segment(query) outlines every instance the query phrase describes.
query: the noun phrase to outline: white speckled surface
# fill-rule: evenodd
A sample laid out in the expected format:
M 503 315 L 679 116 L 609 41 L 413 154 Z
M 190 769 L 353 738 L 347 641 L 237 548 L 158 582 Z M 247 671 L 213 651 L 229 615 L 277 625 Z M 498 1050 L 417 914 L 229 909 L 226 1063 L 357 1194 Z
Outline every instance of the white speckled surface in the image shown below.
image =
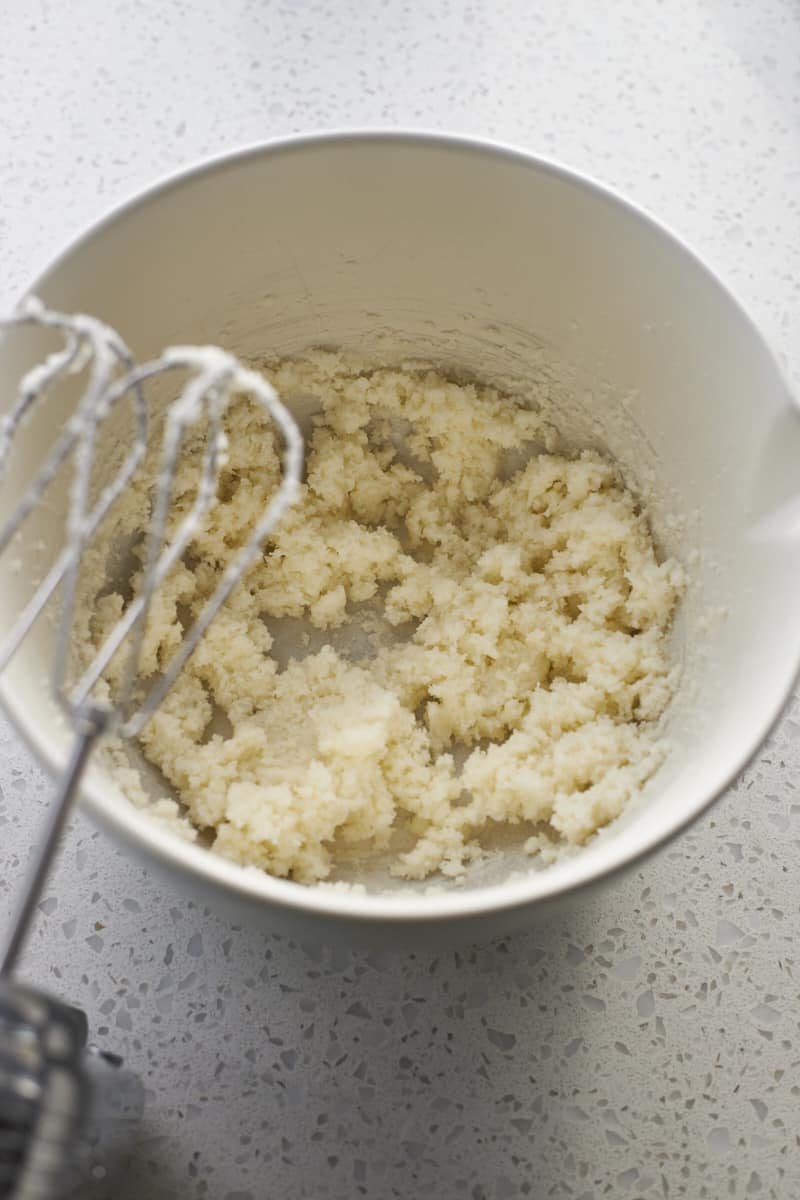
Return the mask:
M 800 980 L 796 975 L 800 830 L 800 703 L 741 782 L 692 833 L 629 880 L 534 933 L 467 952 L 403 957 L 305 951 L 286 941 L 231 926 L 162 888 L 78 818 L 45 896 L 25 967 L 28 976 L 87 1008 L 99 1042 L 124 1054 L 147 1082 L 148 1114 L 127 1178 L 91 1194 L 121 1200 L 400 1197 L 691 1197 L 799 1196 Z M 550 154 L 625 190 L 687 237 L 733 285 L 796 374 L 800 369 L 800 12 L 796 0 L 490 0 L 432 5 L 412 0 L 330 0 L 326 3 L 94 0 L 71 4 L 1 0 L 0 301 L 5 307 L 69 236 L 138 187 L 194 158 L 265 137 L 324 126 L 399 125 L 444 128 L 499 137 Z M 6 726 L 0 728 L 0 888 L 4 912 L 46 798 L 45 781 Z

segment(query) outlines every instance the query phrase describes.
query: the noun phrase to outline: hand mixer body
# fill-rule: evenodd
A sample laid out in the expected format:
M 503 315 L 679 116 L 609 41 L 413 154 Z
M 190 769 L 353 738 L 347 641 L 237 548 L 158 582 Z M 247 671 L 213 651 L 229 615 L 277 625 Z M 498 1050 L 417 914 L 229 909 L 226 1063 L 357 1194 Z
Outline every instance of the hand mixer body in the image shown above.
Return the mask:
M 143 1107 L 143 1088 L 137 1077 L 125 1070 L 120 1059 L 88 1045 L 88 1025 L 84 1014 L 52 997 L 6 980 L 0 986 L 0 1197 L 18 1200 L 43 1200 L 67 1194 L 89 1175 L 102 1179 L 113 1176 L 128 1149 Z

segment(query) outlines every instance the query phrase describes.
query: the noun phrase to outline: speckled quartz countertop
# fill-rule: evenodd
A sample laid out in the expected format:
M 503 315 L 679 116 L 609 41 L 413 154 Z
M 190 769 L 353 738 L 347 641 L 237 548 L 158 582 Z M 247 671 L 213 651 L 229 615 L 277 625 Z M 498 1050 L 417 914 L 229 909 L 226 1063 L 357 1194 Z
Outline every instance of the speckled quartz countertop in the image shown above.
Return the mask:
M 78 817 L 47 889 L 24 967 L 29 977 L 86 1008 L 100 1043 L 121 1052 L 147 1083 L 147 1114 L 130 1170 L 113 1188 L 100 1179 L 91 1195 L 116 1200 L 402 1197 L 534 1198 L 799 1197 L 800 973 L 796 962 L 800 913 L 800 705 L 744 777 L 703 822 L 640 872 L 527 935 L 457 953 L 404 955 L 306 950 L 282 938 L 232 926 L 151 878 Z M 0 249 L 0 300 L 6 306 L 70 235 L 154 177 L 199 157 L 270 136 L 321 127 L 397 125 L 441 128 L 498 137 L 559 158 L 628 192 L 695 244 L 738 292 L 796 374 L 800 371 L 800 13 L 796 0 L 552 0 L 249 2 L 94 0 L 73 4 L 0 0 Z M 0 726 L 0 893 L 5 912 L 47 797 L 45 780 L 11 730 Z

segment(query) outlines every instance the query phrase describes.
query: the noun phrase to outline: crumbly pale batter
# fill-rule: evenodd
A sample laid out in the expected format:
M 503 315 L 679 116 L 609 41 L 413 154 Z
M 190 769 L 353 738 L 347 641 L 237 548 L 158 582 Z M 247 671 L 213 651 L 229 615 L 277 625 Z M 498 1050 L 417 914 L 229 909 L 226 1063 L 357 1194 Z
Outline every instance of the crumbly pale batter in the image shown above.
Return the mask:
M 437 871 L 459 877 L 499 824 L 517 825 L 529 851 L 549 855 L 584 842 L 620 812 L 662 760 L 663 746 L 655 725 L 676 683 L 666 638 L 684 577 L 675 561 L 658 562 L 646 521 L 613 465 L 595 452 L 559 455 L 557 437 L 535 411 L 485 385 L 452 381 L 429 369 L 358 369 L 340 355 L 322 352 L 264 369 L 282 396 L 313 409 L 303 494 L 211 629 L 141 740 L 145 755 L 172 784 L 184 808 L 183 827 L 210 832 L 216 853 L 305 883 L 323 879 L 345 858 L 388 850 L 396 875 L 418 879 Z M 147 632 L 143 670 L 153 674 L 168 661 L 191 614 L 199 610 L 276 486 L 280 470 L 273 434 L 260 411 L 243 399 L 230 410 L 229 455 L 217 502 L 186 559 L 162 591 Z M 95 590 L 90 640 L 97 644 L 125 606 L 123 595 Z M 175 521 L 190 503 L 196 470 L 189 454 L 175 491 Z M 130 504 L 129 523 L 147 511 L 146 481 Z M 123 779 L 130 794 L 144 799 L 135 770 Z M 174 816 L 174 801 L 155 806 Z

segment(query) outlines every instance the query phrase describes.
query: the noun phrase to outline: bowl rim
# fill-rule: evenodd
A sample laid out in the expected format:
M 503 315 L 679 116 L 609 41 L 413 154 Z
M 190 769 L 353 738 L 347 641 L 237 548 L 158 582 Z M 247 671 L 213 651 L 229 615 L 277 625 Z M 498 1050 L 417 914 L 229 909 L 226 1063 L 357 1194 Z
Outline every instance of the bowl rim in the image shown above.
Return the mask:
M 612 841 L 607 842 L 607 854 L 581 871 L 581 853 L 553 870 L 522 872 L 501 883 L 473 889 L 437 891 L 434 876 L 430 892 L 371 893 L 328 886 L 311 887 L 235 864 L 165 829 L 158 821 L 120 796 L 109 796 L 91 770 L 81 784 L 81 804 L 97 823 L 165 869 L 175 869 L 243 901 L 271 905 L 320 918 L 343 918 L 355 922 L 432 924 L 451 919 L 485 917 L 562 899 L 636 866 L 664 846 L 708 810 L 750 762 L 778 722 L 800 674 L 800 648 L 798 644 L 788 681 L 777 693 L 769 711 L 737 749 L 712 790 L 700 796 L 690 810 L 677 815 L 664 830 L 648 836 L 645 828 L 638 844 L 615 853 Z M 418 128 L 383 128 L 379 126 L 317 130 L 264 140 L 203 158 L 164 175 L 84 227 L 41 271 L 22 295 L 39 294 L 56 274 L 89 243 L 129 213 L 176 188 L 248 160 L 290 151 L 372 142 L 467 152 L 523 166 L 555 177 L 621 209 L 699 272 L 741 321 L 754 347 L 764 355 L 793 408 L 800 406 L 778 356 L 739 300 L 698 253 L 644 208 L 588 174 L 521 147 L 496 139 Z M 18 733 L 50 772 L 62 771 L 66 759 L 41 727 L 29 721 L 6 676 L 0 678 L 0 702 Z

